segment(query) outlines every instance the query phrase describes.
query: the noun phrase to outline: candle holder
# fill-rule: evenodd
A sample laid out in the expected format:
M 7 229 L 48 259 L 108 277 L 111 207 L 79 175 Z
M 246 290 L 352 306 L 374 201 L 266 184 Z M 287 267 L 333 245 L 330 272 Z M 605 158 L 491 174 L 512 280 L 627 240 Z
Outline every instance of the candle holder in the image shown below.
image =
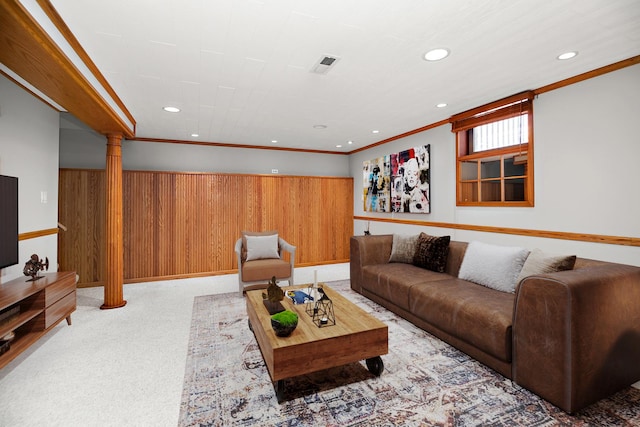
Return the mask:
M 315 302 L 319 300 L 321 295 L 320 290 L 323 288 L 317 283 L 313 284 L 309 284 L 305 292 L 310 296 L 308 300 L 305 307 L 305 312 L 309 315 L 313 317 L 315 305 Z
M 318 292 L 322 295 L 313 305 L 313 309 L 312 319 L 315 324 L 319 327 L 331 326 L 336 324 L 334 311 L 332 302 L 322 288 L 318 288 Z

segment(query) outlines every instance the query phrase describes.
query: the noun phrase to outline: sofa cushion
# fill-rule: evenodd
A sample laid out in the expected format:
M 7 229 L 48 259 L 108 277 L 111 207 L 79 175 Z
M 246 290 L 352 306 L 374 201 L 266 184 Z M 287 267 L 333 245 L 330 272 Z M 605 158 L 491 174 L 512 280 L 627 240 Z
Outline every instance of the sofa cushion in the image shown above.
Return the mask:
M 413 263 L 418 266 L 437 272 L 441 273 L 445 272 L 449 245 L 450 241 L 450 236 L 431 236 L 425 233 L 420 233 Z
M 445 272 L 453 277 L 458 277 L 460 267 L 464 258 L 468 244 L 467 242 L 454 241 L 450 241 L 448 252 L 446 265 Z
M 512 319 L 515 294 L 498 292 L 489 288 L 459 279 L 450 278 L 446 280 L 414 284 L 409 290 L 409 310 L 415 315 L 438 328 L 468 343 L 505 362 L 511 362 L 512 344 Z
M 524 278 L 533 275 L 549 273 L 560 271 L 570 270 L 574 267 L 576 260 L 576 256 L 558 255 L 548 254 L 539 249 L 533 249 L 527 258 L 521 271 L 517 279 L 517 284 Z
M 262 280 L 266 277 L 274 276 L 278 279 L 283 279 L 291 276 L 291 267 L 290 263 L 279 258 L 274 259 L 263 259 L 244 262 L 242 268 L 242 280 L 246 282 L 250 282 Z M 264 284 L 268 283 L 267 279 Z
M 394 234 L 393 237 L 392 249 L 389 261 L 390 263 L 395 262 L 412 264 L 413 262 L 416 251 L 419 235 L 406 235 Z
M 272 234 L 274 235 L 262 236 L 246 236 L 247 246 L 247 250 L 246 261 L 265 259 L 270 259 L 279 258 L 278 247 L 278 234 Z
M 415 284 L 431 281 L 448 280 L 451 276 L 444 274 L 431 271 L 412 265 L 397 263 L 383 264 L 369 265 L 362 268 L 363 278 L 363 289 L 373 293 L 389 301 L 405 310 L 409 310 L 409 290 Z
M 503 246 L 489 244 L 477 241 L 471 241 L 468 246 L 458 275 L 460 279 L 466 280 L 504 292 L 509 292 L 514 293 L 517 282 L 516 280 L 520 272 L 529 253 L 527 249 L 519 247 Z

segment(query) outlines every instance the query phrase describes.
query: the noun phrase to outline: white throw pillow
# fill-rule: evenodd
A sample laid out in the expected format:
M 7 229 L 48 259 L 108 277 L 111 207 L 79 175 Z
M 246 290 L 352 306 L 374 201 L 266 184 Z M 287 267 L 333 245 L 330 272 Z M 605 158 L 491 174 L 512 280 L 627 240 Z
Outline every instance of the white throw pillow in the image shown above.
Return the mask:
M 263 236 L 246 236 L 247 246 L 247 256 L 246 261 L 261 259 L 268 259 L 279 258 L 278 247 L 278 234 Z
M 473 241 L 468 244 L 458 275 L 460 279 L 466 280 L 494 289 L 505 292 L 515 292 L 516 280 L 524 264 L 529 253 L 527 249 L 519 247 L 499 246 L 476 241 Z

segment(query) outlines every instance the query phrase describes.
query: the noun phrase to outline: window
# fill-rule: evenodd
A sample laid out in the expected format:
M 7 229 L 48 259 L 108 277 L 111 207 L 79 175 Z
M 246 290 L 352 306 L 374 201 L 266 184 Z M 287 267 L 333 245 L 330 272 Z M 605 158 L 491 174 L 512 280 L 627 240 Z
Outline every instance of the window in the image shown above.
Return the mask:
M 457 153 L 457 206 L 534 206 L 533 175 L 533 92 L 525 92 L 451 117 L 452 132 L 456 133 Z

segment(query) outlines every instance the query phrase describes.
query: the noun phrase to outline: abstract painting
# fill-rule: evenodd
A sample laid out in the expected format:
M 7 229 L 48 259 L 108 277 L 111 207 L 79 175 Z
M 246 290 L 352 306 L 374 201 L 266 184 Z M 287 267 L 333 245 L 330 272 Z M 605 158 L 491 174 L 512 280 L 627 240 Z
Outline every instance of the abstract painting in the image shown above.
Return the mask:
M 430 145 L 416 147 L 391 155 L 391 202 L 392 212 L 430 213 Z
M 389 155 L 372 160 L 363 162 L 364 204 L 364 211 L 371 212 L 390 212 L 390 179 L 391 175 L 390 168 L 390 157 Z
M 425 145 L 363 162 L 364 212 L 396 212 L 419 213 L 430 213 L 431 209 L 430 202 L 430 145 Z

